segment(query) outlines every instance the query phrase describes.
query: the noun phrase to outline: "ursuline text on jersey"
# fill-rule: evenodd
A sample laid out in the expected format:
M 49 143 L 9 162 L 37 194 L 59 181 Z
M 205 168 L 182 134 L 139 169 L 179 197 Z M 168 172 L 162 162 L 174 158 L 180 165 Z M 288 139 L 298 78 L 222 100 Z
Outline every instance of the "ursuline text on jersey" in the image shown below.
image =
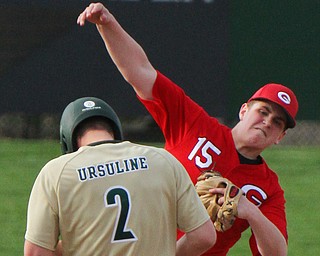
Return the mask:
M 134 171 L 140 171 L 147 170 L 148 168 L 147 158 L 144 156 L 139 156 L 137 157 L 129 158 L 116 161 L 111 161 L 106 163 L 82 167 L 77 169 L 78 178 L 82 182 L 99 178 L 103 178 L 108 176 L 112 176 L 116 175 L 123 174 Z

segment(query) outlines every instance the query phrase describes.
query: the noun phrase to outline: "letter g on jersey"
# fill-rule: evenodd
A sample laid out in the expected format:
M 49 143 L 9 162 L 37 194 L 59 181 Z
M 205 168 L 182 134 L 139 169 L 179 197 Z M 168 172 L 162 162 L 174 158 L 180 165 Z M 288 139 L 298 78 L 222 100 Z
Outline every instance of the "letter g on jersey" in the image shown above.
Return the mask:
M 264 201 L 267 199 L 267 194 L 260 188 L 254 185 L 251 185 L 247 184 L 249 185 L 245 185 L 241 188 L 245 194 L 248 199 L 252 202 L 259 207 L 262 203 Z

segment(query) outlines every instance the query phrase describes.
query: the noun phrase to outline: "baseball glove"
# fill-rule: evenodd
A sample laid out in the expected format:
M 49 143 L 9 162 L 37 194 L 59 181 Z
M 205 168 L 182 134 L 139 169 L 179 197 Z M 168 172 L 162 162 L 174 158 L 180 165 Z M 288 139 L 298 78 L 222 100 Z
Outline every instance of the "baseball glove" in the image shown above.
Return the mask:
M 216 230 L 222 232 L 228 230 L 233 224 L 235 220 L 238 213 L 237 208 L 239 200 L 242 194 L 241 189 L 236 186 L 230 181 L 227 179 L 222 177 L 219 172 L 211 171 L 207 171 L 202 174 L 198 177 L 197 182 L 195 186 L 197 192 L 209 215 L 211 219 L 214 223 Z M 218 204 L 218 199 L 224 195 L 218 194 L 213 194 L 208 191 L 213 188 L 226 188 L 224 196 L 224 203 L 221 205 Z

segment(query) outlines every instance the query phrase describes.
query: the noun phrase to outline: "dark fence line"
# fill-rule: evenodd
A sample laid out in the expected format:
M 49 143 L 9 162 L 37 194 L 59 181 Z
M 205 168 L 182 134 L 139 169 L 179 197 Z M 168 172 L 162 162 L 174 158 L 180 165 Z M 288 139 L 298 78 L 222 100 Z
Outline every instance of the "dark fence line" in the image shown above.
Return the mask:
M 0 138 L 10 138 L 33 139 L 59 139 L 59 129 L 60 115 L 50 114 L 45 114 L 33 116 L 22 113 L 8 113 L 0 115 Z M 128 119 L 122 120 L 124 135 L 125 139 L 133 141 L 158 142 L 163 142 L 164 140 L 160 130 L 150 115 L 146 115 L 132 119 Z M 300 120 L 294 129 L 289 129 L 285 137 L 280 144 L 283 145 L 311 145 L 320 146 L 320 122 L 311 120 Z

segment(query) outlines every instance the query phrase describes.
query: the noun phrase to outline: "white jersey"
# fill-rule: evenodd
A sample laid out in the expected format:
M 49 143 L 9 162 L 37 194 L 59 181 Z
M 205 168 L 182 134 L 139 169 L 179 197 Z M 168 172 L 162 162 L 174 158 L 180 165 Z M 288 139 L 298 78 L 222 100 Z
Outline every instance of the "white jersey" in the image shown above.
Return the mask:
M 45 165 L 37 177 L 30 196 L 27 221 L 26 240 L 53 251 L 59 238 L 63 241 L 64 256 L 73 255 L 175 255 L 176 239 L 176 228 L 187 232 L 192 231 L 206 222 L 209 217 L 197 194 L 187 173 L 183 167 L 173 156 L 163 149 L 147 146 L 143 146 L 128 142 L 106 143 L 94 146 L 81 147 L 77 152 L 67 154 L 52 160 Z

